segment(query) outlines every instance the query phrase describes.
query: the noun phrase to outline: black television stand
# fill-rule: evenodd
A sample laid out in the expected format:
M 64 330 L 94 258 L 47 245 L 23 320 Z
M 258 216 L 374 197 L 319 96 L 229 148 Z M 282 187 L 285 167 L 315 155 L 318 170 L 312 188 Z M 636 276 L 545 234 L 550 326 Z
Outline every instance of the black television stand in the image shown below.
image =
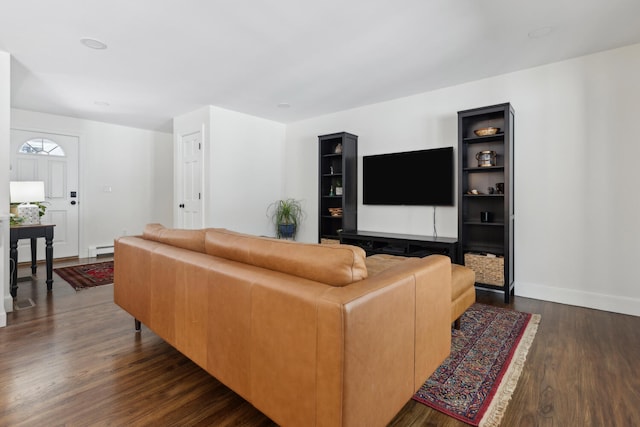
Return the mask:
M 375 254 L 387 254 L 411 257 L 422 257 L 434 254 L 442 254 L 450 257 L 453 262 L 457 262 L 457 249 L 458 243 L 456 238 L 413 235 L 390 233 L 353 230 L 348 230 L 340 232 L 340 242 L 344 244 L 348 244 L 361 247 L 366 251 L 367 256 Z

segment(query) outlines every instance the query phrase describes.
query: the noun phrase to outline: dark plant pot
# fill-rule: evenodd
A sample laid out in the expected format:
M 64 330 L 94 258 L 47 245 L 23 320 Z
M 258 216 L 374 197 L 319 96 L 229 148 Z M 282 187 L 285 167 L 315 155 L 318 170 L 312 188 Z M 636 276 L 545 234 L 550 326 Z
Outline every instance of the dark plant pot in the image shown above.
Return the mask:
M 281 238 L 292 238 L 294 235 L 296 230 L 295 225 L 296 224 L 279 224 L 278 229 L 278 237 Z

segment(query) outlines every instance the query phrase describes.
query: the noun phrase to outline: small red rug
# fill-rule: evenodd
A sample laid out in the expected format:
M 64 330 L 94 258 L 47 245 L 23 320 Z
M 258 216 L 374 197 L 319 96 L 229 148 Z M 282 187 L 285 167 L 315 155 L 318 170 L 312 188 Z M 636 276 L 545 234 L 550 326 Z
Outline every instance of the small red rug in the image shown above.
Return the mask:
M 418 391 L 413 399 L 470 425 L 483 427 L 498 426 L 519 379 L 530 347 L 535 337 L 541 315 L 524 313 L 512 310 L 480 304 L 474 304 L 461 316 L 461 330 L 452 330 L 452 343 L 450 355 Z
M 54 272 L 58 274 L 61 278 L 69 283 L 73 288 L 77 290 L 85 288 L 98 286 L 113 283 L 113 261 L 108 261 L 106 262 L 95 263 L 54 269 Z

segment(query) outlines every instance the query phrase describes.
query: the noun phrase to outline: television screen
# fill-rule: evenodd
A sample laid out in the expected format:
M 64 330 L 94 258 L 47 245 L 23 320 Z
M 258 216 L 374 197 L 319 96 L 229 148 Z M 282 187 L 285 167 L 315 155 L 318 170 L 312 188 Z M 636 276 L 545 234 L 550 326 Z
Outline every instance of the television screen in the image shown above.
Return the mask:
M 369 205 L 413 205 L 436 206 L 454 206 L 454 166 L 453 147 L 440 148 L 378 155 L 363 156 L 363 203 Z

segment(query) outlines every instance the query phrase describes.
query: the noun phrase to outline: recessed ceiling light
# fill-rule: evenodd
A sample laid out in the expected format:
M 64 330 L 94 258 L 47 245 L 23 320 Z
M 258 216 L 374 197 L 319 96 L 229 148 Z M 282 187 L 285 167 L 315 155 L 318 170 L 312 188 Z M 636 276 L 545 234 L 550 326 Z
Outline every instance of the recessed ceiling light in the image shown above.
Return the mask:
M 276 105 L 278 106 L 276 107 L 285 109 L 287 108 L 289 108 L 292 106 L 288 103 L 286 102 L 282 102 Z
M 94 104 L 101 107 L 106 107 L 110 106 L 110 103 L 105 101 L 94 101 Z
M 80 41 L 83 45 L 89 48 L 94 49 L 100 50 L 108 48 L 106 44 L 96 39 L 90 38 L 81 38 Z
M 546 27 L 541 27 L 531 31 L 528 33 L 528 37 L 534 39 L 545 37 L 549 35 L 553 32 L 553 28 L 549 26 L 544 26 Z

